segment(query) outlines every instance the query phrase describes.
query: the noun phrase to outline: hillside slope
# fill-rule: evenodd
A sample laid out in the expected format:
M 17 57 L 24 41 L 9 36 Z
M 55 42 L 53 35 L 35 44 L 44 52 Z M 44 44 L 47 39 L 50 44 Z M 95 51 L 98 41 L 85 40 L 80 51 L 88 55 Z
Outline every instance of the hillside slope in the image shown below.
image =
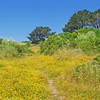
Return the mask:
M 100 99 L 99 93 L 100 91 L 99 87 L 95 87 L 95 81 L 96 80 L 93 80 L 88 77 L 85 79 L 89 80 L 87 82 L 83 77 L 82 74 L 79 79 L 78 81 L 77 77 L 78 79 L 77 75 L 81 73 L 79 73 L 76 72 L 77 66 L 85 65 L 90 64 L 93 60 L 94 56 L 87 56 L 84 54 L 80 52 L 74 51 L 73 53 L 71 52 L 72 56 L 68 55 L 70 52 L 69 50 L 66 54 L 67 57 L 67 58 L 60 59 L 62 54 L 60 56 L 56 54 L 52 56 L 47 56 L 41 55 L 38 53 L 39 49 L 39 47 L 34 47 L 32 48 L 35 53 L 31 56 L 28 56 L 24 58 L 18 58 L 11 60 L 0 60 L 0 99 L 3 100 L 82 100 L 86 99 L 87 100 L 95 100 L 97 98 L 96 100 L 98 100 Z M 86 84 L 91 83 L 91 85 L 86 85 Z M 93 75 L 92 73 L 88 75 Z M 50 84 L 50 80 L 52 81 Z M 82 80 L 81 80 L 82 78 L 84 79 Z M 96 86 L 100 86 L 98 85 L 96 85 Z M 56 91 L 56 92 L 53 91 L 57 90 Z M 74 75 L 75 77 L 72 76 Z

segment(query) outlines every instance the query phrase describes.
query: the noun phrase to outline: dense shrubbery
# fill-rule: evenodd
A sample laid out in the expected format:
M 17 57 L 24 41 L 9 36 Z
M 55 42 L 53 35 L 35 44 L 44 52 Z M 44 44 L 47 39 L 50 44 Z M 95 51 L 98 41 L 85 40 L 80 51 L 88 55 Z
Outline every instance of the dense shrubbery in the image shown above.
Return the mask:
M 28 44 L 26 44 L 22 45 L 11 40 L 9 40 L 9 41 L 4 39 L 0 39 L 0 58 L 11 57 L 16 57 L 24 55 L 26 53 L 31 53 L 32 51 L 28 49 Z
M 89 54 L 90 53 L 96 52 L 100 51 L 99 44 L 100 39 L 99 38 L 100 34 L 100 30 L 99 29 L 86 28 L 82 29 L 76 31 L 71 34 L 72 37 L 70 39 L 70 46 L 71 48 L 74 44 L 75 48 L 80 48 L 85 52 Z
M 50 55 L 54 53 L 57 49 L 61 48 L 67 44 L 67 33 L 62 33 L 58 35 L 54 35 L 48 38 L 46 41 L 42 42 L 40 48 L 41 46 L 41 53 L 46 54 L 50 54 Z
M 79 48 L 83 50 L 84 52 L 89 54 L 92 53 L 99 52 L 100 50 L 100 37 L 99 39 L 100 35 L 100 29 L 86 28 L 82 29 L 76 31 L 72 33 L 67 33 L 69 32 L 65 33 L 62 33 L 58 35 L 54 35 L 50 37 L 45 41 L 42 43 L 41 44 L 41 53 L 48 54 L 52 54 L 57 50 L 63 47 L 70 48 Z

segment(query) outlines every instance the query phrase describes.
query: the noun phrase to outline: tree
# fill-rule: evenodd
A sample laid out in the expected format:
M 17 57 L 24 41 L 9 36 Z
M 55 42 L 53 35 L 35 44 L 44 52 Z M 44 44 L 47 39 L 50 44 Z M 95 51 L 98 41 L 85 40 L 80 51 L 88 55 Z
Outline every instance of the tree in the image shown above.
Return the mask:
M 72 16 L 67 24 L 65 24 L 65 28 L 63 28 L 63 31 L 66 32 L 72 32 L 76 30 L 81 29 L 88 26 L 89 27 L 96 28 L 100 28 L 100 9 L 96 10 L 98 11 L 92 12 L 91 12 L 85 9 L 86 10 L 79 11 L 76 13 L 72 15 L 74 16 Z
M 84 27 L 89 25 L 89 21 L 91 12 L 88 11 L 88 10 L 85 10 L 81 11 L 76 12 L 78 13 L 73 14 L 73 15 L 70 19 L 68 23 L 68 24 L 65 25 L 65 29 L 64 27 L 63 30 L 65 32 L 72 32 L 79 29 L 84 28 Z
M 41 27 L 36 27 L 29 35 L 28 39 L 33 43 L 37 43 L 41 41 L 43 41 L 49 37 L 50 36 L 54 34 L 55 34 L 55 32 L 51 32 L 51 29 L 49 27 L 45 27 L 39 26 Z
M 98 11 L 93 12 L 92 17 L 93 22 L 94 20 L 94 27 L 96 28 L 100 28 L 100 9 L 96 10 Z

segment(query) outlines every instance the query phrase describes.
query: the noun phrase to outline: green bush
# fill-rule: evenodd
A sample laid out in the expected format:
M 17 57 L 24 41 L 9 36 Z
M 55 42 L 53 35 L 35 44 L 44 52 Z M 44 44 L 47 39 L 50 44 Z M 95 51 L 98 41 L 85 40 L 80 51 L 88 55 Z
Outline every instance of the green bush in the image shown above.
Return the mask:
M 72 33 L 73 36 L 73 34 L 77 34 L 77 35 L 74 40 L 74 43 L 76 43 L 76 48 L 80 48 L 85 52 L 89 54 L 89 53 L 93 53 L 100 52 L 100 47 L 99 49 L 100 45 L 100 41 L 99 37 L 100 33 L 100 29 L 85 28 L 83 29 L 81 29 Z
M 0 39 L 0 58 L 4 58 L 7 57 L 5 58 L 10 57 L 17 57 L 22 56 L 27 54 L 31 54 L 33 52 L 29 49 L 29 45 L 26 44 L 22 45 L 19 43 L 13 42 L 15 41 L 9 40 L 9 41 L 4 39 Z
M 100 35 L 100 29 L 86 28 L 82 29 L 80 29 L 72 33 L 68 33 L 67 31 L 67 33 L 63 33 L 56 35 L 54 35 L 50 37 L 45 41 L 41 43 L 41 53 L 48 54 L 52 55 L 50 54 L 52 54 L 57 50 L 63 48 L 61 47 L 65 47 L 69 49 L 70 48 L 78 48 L 82 49 L 85 53 L 90 54 L 92 54 L 100 52 L 100 37 L 99 39 Z
M 21 54 L 28 53 L 32 53 L 32 51 L 30 49 L 29 50 L 27 45 L 23 45 L 15 44 L 14 46 L 18 53 Z
M 40 51 L 41 50 L 40 52 L 44 54 L 50 54 L 50 55 L 54 53 L 57 49 L 61 48 L 66 45 L 67 41 L 67 34 L 62 33 L 58 35 L 54 35 L 50 37 L 46 40 L 40 44 L 40 49 L 41 47 Z
M 2 44 L 3 39 L 1 37 L 0 40 L 0 44 Z

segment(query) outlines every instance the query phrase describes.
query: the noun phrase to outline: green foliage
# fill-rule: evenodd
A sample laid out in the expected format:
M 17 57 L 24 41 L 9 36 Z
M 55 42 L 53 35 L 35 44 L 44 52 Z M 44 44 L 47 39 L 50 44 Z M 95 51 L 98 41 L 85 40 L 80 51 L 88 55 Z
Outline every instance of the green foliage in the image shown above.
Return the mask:
M 2 43 L 3 39 L 1 37 L 0 40 L 0 45 Z
M 98 36 L 100 35 L 100 29 L 85 28 L 83 29 L 81 29 L 76 31 L 71 34 L 73 38 L 74 36 L 74 39 L 71 38 L 70 41 L 71 39 L 70 45 L 71 47 L 74 43 L 76 46 L 76 48 L 80 48 L 85 52 L 89 54 L 89 53 L 98 52 L 100 51 L 99 44 L 100 46 L 100 41 L 99 43 L 100 40 Z
M 73 76 L 76 80 L 78 82 L 83 82 L 83 80 L 86 84 L 88 81 L 88 85 L 90 81 L 90 84 L 92 82 L 93 83 L 94 82 L 95 89 L 97 86 L 100 86 L 100 55 L 98 56 L 96 56 L 91 64 L 87 64 L 78 66 L 75 68 L 75 74 L 74 72 Z M 91 85 L 92 87 L 92 84 Z
M 83 28 L 83 27 L 88 25 L 89 23 L 90 12 L 88 10 L 84 10 L 82 11 L 78 11 L 77 13 L 73 14 L 73 15 L 70 19 L 68 23 L 68 24 L 65 25 L 65 29 L 64 27 L 63 30 L 65 32 L 72 32 L 81 28 Z
M 58 35 L 54 35 L 50 37 L 46 40 L 43 42 L 42 42 L 40 46 L 41 50 L 40 52 L 44 54 L 50 54 L 50 55 L 54 53 L 57 49 L 62 48 L 65 44 L 66 46 L 67 40 L 67 33 L 65 34 L 66 33 L 62 33 Z
M 21 56 L 27 54 L 31 54 L 32 52 L 32 51 L 28 49 L 28 45 L 26 44 L 22 45 L 11 40 L 7 41 L 9 40 L 1 39 L 2 41 L 0 43 L 0 55 L 1 53 L 0 58 L 11 57 L 16 57 Z
M 96 10 L 98 11 L 93 12 L 91 18 L 92 16 L 91 20 L 91 24 L 92 23 L 94 28 L 100 28 L 100 9 Z
M 16 44 L 15 47 L 19 54 L 30 53 L 32 53 L 32 51 L 28 49 L 28 45 L 26 44 L 27 45 L 22 45 Z
M 29 47 L 31 46 L 31 42 L 26 42 L 26 46 Z
M 56 35 L 54 35 L 50 37 L 45 41 L 41 43 L 41 53 L 48 54 L 52 54 L 57 50 L 63 47 L 70 48 L 77 48 L 82 49 L 85 53 L 89 54 L 93 54 L 99 52 L 100 52 L 100 38 L 99 40 L 100 34 L 100 29 L 86 28 L 82 29 L 80 29 L 70 34 L 71 33 L 65 32 L 67 33 L 63 33 Z
M 87 65 L 83 65 L 77 66 L 74 74 L 73 75 L 73 76 L 76 80 L 77 82 L 81 81 L 80 82 L 84 81 L 85 82 L 89 80 L 90 81 L 91 79 L 91 81 L 100 83 L 100 79 L 99 81 L 100 77 L 100 67 L 99 67 L 95 64 L 90 65 L 92 64 L 89 65 L 88 63 Z
M 85 9 L 86 10 L 78 11 L 77 13 L 73 14 L 68 23 L 66 25 L 65 23 L 65 28 L 63 28 L 63 31 L 66 32 L 73 32 L 79 29 L 81 29 L 88 26 L 88 27 L 99 28 L 100 28 L 100 9 L 94 12 L 91 12 Z
M 50 36 L 54 34 L 55 34 L 55 32 L 51 32 L 51 29 L 48 27 L 36 27 L 36 29 L 35 29 L 30 33 L 28 38 L 31 42 L 36 44 L 37 43 L 41 41 L 43 41 L 49 37 Z
M 100 92 L 100 88 L 99 90 L 100 84 L 100 56 L 96 56 L 98 57 L 94 58 L 93 63 L 89 64 L 88 62 L 88 64 L 80 65 L 76 67 L 75 66 L 75 70 L 73 72 L 72 80 L 75 80 L 76 83 L 80 85 L 79 86 L 82 84 L 84 84 L 84 86 L 87 86 L 85 88 L 81 87 L 81 89 L 77 89 L 78 95 L 81 95 L 80 98 L 83 94 L 83 97 L 85 97 L 91 98 L 91 96 L 93 100 L 95 99 L 98 100 L 100 99 L 100 94 L 99 96 Z M 89 96 L 90 94 L 90 97 Z

